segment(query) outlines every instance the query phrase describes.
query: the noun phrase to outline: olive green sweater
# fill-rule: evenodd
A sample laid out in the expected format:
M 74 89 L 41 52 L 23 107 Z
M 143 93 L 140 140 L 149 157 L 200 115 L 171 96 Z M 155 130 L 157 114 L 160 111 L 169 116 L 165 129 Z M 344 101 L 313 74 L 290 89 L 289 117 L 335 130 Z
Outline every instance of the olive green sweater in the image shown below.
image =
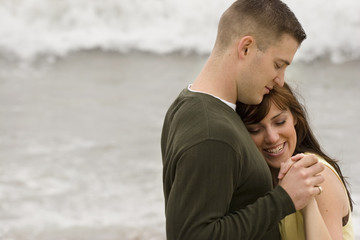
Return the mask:
M 295 212 L 295 208 L 288 194 L 279 186 L 273 189 L 271 174 L 265 161 L 250 137 L 242 121 L 235 111 L 220 100 L 207 94 L 197 93 L 184 89 L 169 109 L 164 120 L 161 142 L 163 165 L 163 183 L 165 199 L 166 230 L 167 240 L 203 240 L 268 239 L 280 239 L 278 222 L 287 215 Z

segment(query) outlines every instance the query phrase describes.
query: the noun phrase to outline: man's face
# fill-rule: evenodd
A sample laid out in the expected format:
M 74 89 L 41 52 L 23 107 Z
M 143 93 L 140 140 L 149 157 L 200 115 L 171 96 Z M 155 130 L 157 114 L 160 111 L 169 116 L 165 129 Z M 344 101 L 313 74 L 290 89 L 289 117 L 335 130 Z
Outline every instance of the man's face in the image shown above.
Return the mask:
M 284 76 L 286 67 L 290 65 L 297 50 L 299 45 L 295 39 L 289 35 L 284 34 L 275 44 L 270 46 L 263 52 L 256 47 L 252 54 L 247 60 L 246 69 L 242 72 L 241 83 L 238 83 L 238 101 L 248 104 L 260 104 L 264 95 L 269 93 L 274 86 L 277 85 L 283 86 L 284 82 Z

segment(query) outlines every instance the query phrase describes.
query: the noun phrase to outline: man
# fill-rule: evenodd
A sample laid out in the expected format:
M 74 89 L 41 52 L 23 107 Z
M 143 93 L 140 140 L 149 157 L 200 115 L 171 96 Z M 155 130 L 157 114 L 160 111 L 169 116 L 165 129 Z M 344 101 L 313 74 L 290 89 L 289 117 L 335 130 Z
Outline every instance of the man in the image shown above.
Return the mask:
M 285 69 L 291 62 L 299 46 L 306 36 L 295 16 L 281 0 L 238 0 L 224 12 L 220 20 L 215 46 L 206 64 L 192 85 L 183 90 L 169 109 L 165 118 L 161 139 L 167 239 L 191 240 L 230 239 L 279 239 L 278 222 L 287 215 L 303 208 L 314 194 L 320 194 L 317 186 L 324 181 L 319 174 L 324 168 L 314 157 L 299 156 L 283 178 L 279 186 L 273 188 L 271 176 L 268 166 L 251 139 L 242 121 L 234 110 L 236 101 L 251 104 L 259 104 L 265 94 L 269 93 L 275 85 L 283 86 Z

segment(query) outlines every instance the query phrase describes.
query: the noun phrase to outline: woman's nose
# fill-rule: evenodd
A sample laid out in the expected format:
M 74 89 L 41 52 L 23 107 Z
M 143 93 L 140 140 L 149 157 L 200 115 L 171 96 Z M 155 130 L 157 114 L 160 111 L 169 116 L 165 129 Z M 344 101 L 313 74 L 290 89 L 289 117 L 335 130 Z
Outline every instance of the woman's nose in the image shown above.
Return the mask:
M 271 128 L 266 130 L 266 134 L 265 139 L 266 143 L 276 143 L 278 141 L 279 137 L 279 135 L 277 131 Z

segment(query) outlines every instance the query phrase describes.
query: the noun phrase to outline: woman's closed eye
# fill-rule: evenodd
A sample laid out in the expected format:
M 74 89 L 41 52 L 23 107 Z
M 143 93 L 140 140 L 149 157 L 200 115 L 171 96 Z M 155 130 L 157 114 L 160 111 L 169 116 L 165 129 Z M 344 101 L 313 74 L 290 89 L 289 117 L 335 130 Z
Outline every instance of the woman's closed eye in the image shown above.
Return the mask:
M 261 127 L 247 127 L 248 132 L 251 134 L 256 134 L 260 132 L 261 131 Z
M 286 120 L 280 120 L 282 121 L 277 121 L 275 124 L 278 126 L 284 125 L 286 122 Z

